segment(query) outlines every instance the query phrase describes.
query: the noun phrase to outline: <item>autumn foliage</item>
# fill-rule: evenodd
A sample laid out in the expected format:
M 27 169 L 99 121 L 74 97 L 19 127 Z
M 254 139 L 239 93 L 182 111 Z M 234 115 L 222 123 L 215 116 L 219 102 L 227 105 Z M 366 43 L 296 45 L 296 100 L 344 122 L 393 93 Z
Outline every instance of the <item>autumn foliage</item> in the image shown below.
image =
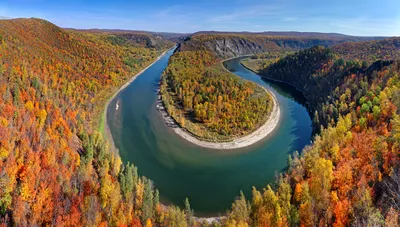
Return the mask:
M 398 39 L 358 44 L 344 44 L 331 49 L 316 47 L 292 54 L 270 64 L 261 73 L 265 76 L 290 82 L 304 93 L 312 111 L 315 136 L 312 145 L 290 156 L 288 170 L 279 176 L 276 183 L 260 191 L 254 189 L 252 200 L 248 202 L 242 194 L 233 204 L 226 217 L 213 224 L 193 218 L 193 213 L 187 200 L 184 211 L 174 206 L 164 207 L 159 203 L 159 193 L 151 180 L 139 176 L 136 167 L 129 163 L 123 164 L 116 150 L 105 141 L 100 133 L 96 132 L 104 105 L 113 92 L 133 75 L 152 62 L 163 51 L 171 47 L 171 43 L 165 41 L 149 46 L 149 40 L 158 40 L 148 34 L 128 34 L 86 31 L 64 30 L 46 21 L 35 19 L 0 20 L 0 226 L 249 226 L 399 226 L 400 184 L 399 152 L 400 148 L 400 62 L 396 59 L 398 55 Z M 182 113 L 190 113 L 196 120 L 217 133 L 231 135 L 255 126 L 268 108 L 268 98 L 260 98 L 253 102 L 243 102 L 257 92 L 254 84 L 245 83 L 218 68 L 210 67 L 218 61 L 210 49 L 191 49 L 177 54 L 172 58 L 161 87 L 173 96 L 167 100 Z M 194 37 L 197 44 L 217 38 Z M 265 47 L 276 47 L 279 40 L 265 42 Z
M 278 177 L 277 183 L 272 189 L 269 185 L 262 193 L 254 189 L 248 213 L 249 219 L 245 219 L 246 225 L 263 226 L 351 226 L 399 226 L 400 191 L 398 186 L 400 181 L 399 166 L 400 149 L 399 144 L 399 113 L 400 61 L 394 61 L 397 55 L 386 56 L 387 61 L 379 60 L 368 64 L 376 49 L 371 48 L 367 54 L 365 49 L 358 51 L 351 49 L 349 51 L 355 60 L 345 60 L 349 55 L 343 56 L 341 52 L 321 47 L 315 47 L 287 56 L 261 70 L 263 76 L 288 82 L 303 91 L 314 114 L 315 137 L 312 145 L 305 148 L 300 155 L 296 152 L 290 157 L 288 170 Z M 384 44 L 399 42 L 394 40 L 385 40 L 380 43 L 375 41 L 373 47 L 382 47 L 395 53 L 391 45 Z M 344 44 L 341 48 L 345 53 L 345 47 L 352 44 Z M 364 44 L 369 47 L 371 41 Z M 241 222 L 235 217 L 234 222 Z
M 158 202 L 158 195 L 155 191 L 150 180 L 138 177 L 136 167 L 129 164 L 123 165 L 117 151 L 113 150 L 96 130 L 106 100 L 113 92 L 133 75 L 156 59 L 160 52 L 172 46 L 171 42 L 159 49 L 140 44 L 134 45 L 129 42 L 114 44 L 109 37 L 121 37 L 118 35 L 64 30 L 46 21 L 37 19 L 0 20 L 0 189 L 0 220 L 4 225 L 27 226 L 51 225 L 56 226 L 107 226 L 151 224 L 158 214 L 154 212 Z
M 217 141 L 224 141 L 247 134 L 253 131 L 267 120 L 272 109 L 272 100 L 269 94 L 263 89 L 253 82 L 246 81 L 230 73 L 224 69 L 219 59 L 208 51 L 182 51 L 174 54 L 170 59 L 169 64 L 162 77 L 161 89 L 162 99 L 169 113 L 181 127 L 185 128 L 190 132 L 201 139 Z

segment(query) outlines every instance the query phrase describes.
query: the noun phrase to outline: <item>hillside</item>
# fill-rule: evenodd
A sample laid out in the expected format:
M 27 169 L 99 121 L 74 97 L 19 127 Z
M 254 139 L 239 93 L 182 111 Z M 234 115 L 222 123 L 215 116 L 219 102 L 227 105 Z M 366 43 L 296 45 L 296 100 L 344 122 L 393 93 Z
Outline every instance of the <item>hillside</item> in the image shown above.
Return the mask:
M 396 58 L 400 58 L 400 38 L 389 38 L 379 41 L 375 40 L 375 41 L 364 42 L 354 43 L 348 42 L 336 45 L 331 48 L 336 53 L 342 58 L 346 60 L 359 60 L 366 61 L 370 63 L 380 59 L 383 60 L 390 60 Z
M 308 104 L 319 114 L 315 116 L 318 122 L 313 129 L 319 132 L 320 124 L 325 127 L 334 120 L 338 119 L 338 109 L 327 106 L 323 107 L 326 98 L 330 96 L 331 102 L 335 102 L 332 93 L 336 87 L 342 83 L 348 75 L 362 70 L 369 73 L 391 64 L 393 60 L 400 58 L 400 53 L 399 38 L 391 38 L 378 41 L 354 42 L 347 42 L 335 45 L 330 48 L 320 46 L 301 51 L 282 58 L 276 57 L 272 59 L 261 59 L 261 63 L 257 65 L 252 65 L 247 62 L 243 62 L 246 66 L 265 77 L 288 82 L 302 91 L 308 100 Z M 331 112 L 327 113 L 321 109 L 331 109 Z
M 292 54 L 284 58 L 279 59 L 273 64 L 267 65 L 262 69 L 258 71 L 259 74 L 266 77 L 289 82 L 304 92 L 310 106 L 318 113 L 315 117 L 319 120 L 314 129 L 318 131 L 321 123 L 325 128 L 333 120 L 337 120 L 339 114 L 338 109 L 327 106 L 323 106 L 326 98 L 329 97 L 331 103 L 335 103 L 335 98 L 331 96 L 336 87 L 343 83 L 347 76 L 356 72 L 360 72 L 370 73 L 383 67 L 392 64 L 393 60 L 400 59 L 400 53 L 399 38 L 392 38 L 379 41 L 369 41 L 357 43 L 348 42 L 336 45 L 331 48 L 315 47 Z M 328 114 L 323 108 L 331 110 Z
M 145 47 L 150 48 L 154 48 L 160 50 L 167 46 L 171 45 L 171 41 L 178 39 L 185 34 L 167 33 L 161 33 L 141 31 L 122 30 L 114 29 L 116 30 L 110 29 L 93 29 L 83 30 L 71 29 L 67 29 L 67 30 L 85 33 L 99 34 L 106 35 L 108 40 L 112 43 L 116 45 L 132 45 Z
M 122 34 L 143 35 L 156 37 L 160 37 L 163 38 L 159 41 L 166 41 L 164 40 L 175 42 L 180 40 L 183 38 L 191 35 L 191 33 L 183 33 L 163 32 L 157 32 L 145 31 L 135 30 L 115 29 L 95 29 L 77 30 L 72 28 L 68 28 L 68 30 L 85 31 L 93 33 L 99 33 L 118 34 Z
M 38 19 L 17 19 L 13 20 L 0 20 L 0 183 L 0 219 L 2 224 L 14 226 L 37 226 L 41 225 L 66 226 L 90 226 L 125 225 L 140 226 L 149 222 L 156 223 L 161 211 L 158 201 L 158 194 L 150 180 L 138 177 L 136 167 L 130 164 L 123 165 L 117 151 L 113 150 L 96 130 L 105 102 L 118 88 L 135 74 L 155 60 L 161 52 L 172 46 L 169 42 L 157 49 L 135 43 L 126 42 L 121 45 L 113 41 L 114 35 L 77 31 L 64 30 L 46 21 Z M 164 216 L 167 221 L 170 215 L 179 215 L 180 210 L 172 210 Z
M 312 145 L 289 157 L 289 169 L 279 177 L 274 187 L 267 186 L 263 193 L 254 190 L 251 204 L 247 213 L 234 208 L 241 206 L 247 201 L 242 197 L 237 200 L 227 222 L 262 226 L 266 225 L 277 226 L 325 226 L 399 226 L 399 192 L 398 183 L 400 178 L 399 163 L 400 152 L 399 141 L 399 87 L 400 63 L 397 59 L 398 49 L 392 49 L 395 40 L 359 43 L 355 46 L 380 47 L 357 51 L 345 44 L 340 47 L 341 53 L 350 53 L 346 62 L 341 54 L 324 47 L 315 47 L 292 54 L 269 65 L 259 73 L 265 77 L 290 83 L 303 92 L 314 114 L 313 125 L 317 134 Z M 373 63 L 367 63 L 368 56 L 376 51 L 390 53 Z
M 207 50 L 212 52 L 221 58 L 227 58 L 244 55 L 258 54 L 260 53 L 272 51 L 293 51 L 320 45 L 323 46 L 331 46 L 339 43 L 351 41 L 359 41 L 367 39 L 375 39 L 372 37 L 368 38 L 348 36 L 342 35 L 343 36 L 324 34 L 317 34 L 301 35 L 301 33 L 234 33 L 212 32 L 200 32 L 191 36 L 178 47 L 183 51 L 190 50 Z

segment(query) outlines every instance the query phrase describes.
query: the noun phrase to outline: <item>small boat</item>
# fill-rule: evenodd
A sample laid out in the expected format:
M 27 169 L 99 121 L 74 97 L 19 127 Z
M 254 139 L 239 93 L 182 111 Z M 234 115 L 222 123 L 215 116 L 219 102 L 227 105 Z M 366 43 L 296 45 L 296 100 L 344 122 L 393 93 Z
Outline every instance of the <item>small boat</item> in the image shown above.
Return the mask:
M 120 109 L 119 108 L 119 105 L 117 101 L 116 106 L 116 110 Z

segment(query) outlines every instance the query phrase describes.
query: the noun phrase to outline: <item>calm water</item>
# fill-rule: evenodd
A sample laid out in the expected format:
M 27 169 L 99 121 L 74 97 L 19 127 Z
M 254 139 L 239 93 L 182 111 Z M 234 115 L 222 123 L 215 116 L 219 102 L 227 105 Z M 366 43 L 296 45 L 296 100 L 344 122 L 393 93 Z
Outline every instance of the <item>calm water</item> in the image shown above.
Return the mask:
M 116 146 L 120 151 L 123 161 L 133 163 L 138 167 L 139 173 L 153 180 L 160 193 L 162 202 L 183 206 L 184 199 L 188 197 L 193 208 L 198 216 L 204 216 L 224 214 L 241 190 L 250 199 L 252 186 L 260 189 L 273 182 L 276 174 L 284 170 L 287 164 L 287 156 L 295 150 L 300 150 L 309 143 L 311 134 L 311 121 L 308 113 L 304 105 L 304 97 L 293 88 L 275 83 L 263 81 L 259 76 L 242 67 L 238 58 L 225 62 L 225 66 L 235 74 L 264 86 L 276 95 L 281 109 L 281 117 L 280 124 L 274 132 L 262 141 L 250 147 L 229 151 L 220 151 L 204 149 L 191 144 L 174 134 L 172 130 L 165 125 L 156 108 L 157 88 L 160 76 L 167 65 L 171 51 L 140 76 L 114 99 L 109 105 L 107 119 Z M 120 107 L 116 110 L 117 101 Z

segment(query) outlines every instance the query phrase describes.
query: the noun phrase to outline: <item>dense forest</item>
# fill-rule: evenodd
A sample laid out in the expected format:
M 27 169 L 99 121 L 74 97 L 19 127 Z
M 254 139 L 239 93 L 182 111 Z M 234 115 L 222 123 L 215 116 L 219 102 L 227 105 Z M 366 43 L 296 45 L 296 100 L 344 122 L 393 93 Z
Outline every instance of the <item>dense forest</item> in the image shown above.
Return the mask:
M 372 63 L 378 60 L 389 60 L 396 59 L 400 58 L 400 38 L 389 38 L 379 41 L 375 40 L 367 42 L 348 42 L 332 46 L 332 50 L 345 60 L 350 60 L 367 61 L 368 63 Z
M 266 187 L 262 193 L 254 189 L 252 201 L 248 202 L 242 197 L 235 201 L 227 221 L 227 225 L 258 226 L 350 226 L 399 226 L 399 221 L 400 189 L 399 191 L 400 173 L 398 164 L 400 155 L 399 138 L 400 119 L 399 114 L 400 101 L 399 96 L 400 62 L 396 59 L 400 51 L 398 47 L 386 44 L 398 43 L 398 39 L 377 41 L 355 44 L 345 44 L 333 48 L 315 47 L 287 56 L 268 66 L 261 71 L 262 76 L 288 82 L 302 90 L 315 114 L 314 125 L 320 133 L 315 136 L 313 144 L 302 151 L 289 157 L 289 166 L 287 171 L 279 176 L 275 185 Z M 361 46 L 370 48 L 351 48 L 346 52 L 347 46 Z M 384 60 L 368 63 L 373 59 L 380 59 L 384 52 Z M 355 59 L 350 60 L 349 56 Z
M 161 91 L 163 102 L 168 112 L 176 121 L 181 126 L 200 139 L 212 141 L 229 141 L 236 137 L 247 134 L 255 129 L 266 121 L 272 109 L 273 103 L 269 94 L 263 89 L 254 83 L 242 79 L 225 70 L 218 59 L 208 51 L 182 51 L 174 54 L 170 59 L 169 64 L 163 75 L 160 89 Z
M 279 59 L 269 57 L 259 73 L 263 76 L 290 82 L 304 93 L 314 113 L 313 123 L 316 134 L 312 145 L 288 157 L 289 166 L 286 172 L 277 177 L 277 182 L 261 192 L 254 189 L 252 199 L 248 202 L 242 194 L 236 199 L 226 217 L 219 222 L 210 223 L 194 218 L 188 199 L 183 210 L 174 206 L 163 207 L 159 201 L 159 194 L 152 181 L 138 175 L 137 168 L 131 163 L 123 164 L 117 151 L 109 145 L 98 130 L 101 113 L 108 98 L 133 75 L 154 61 L 160 53 L 170 48 L 174 44 L 149 34 L 68 30 L 62 29 L 46 21 L 37 19 L 0 20 L 0 226 L 262 226 L 399 226 L 400 194 L 400 170 L 398 166 L 400 152 L 400 82 L 399 39 L 338 44 L 331 48 L 315 47 L 290 54 Z M 269 110 L 270 98 L 257 86 L 234 77 L 217 64 L 223 50 L 201 49 L 181 50 L 174 55 L 163 77 L 161 90 L 172 96 L 166 99 L 168 106 L 173 107 L 220 134 L 235 134 L 234 129 L 247 130 L 261 119 L 251 114 L 262 116 Z M 254 112 L 238 111 L 239 107 Z
M 106 35 L 105 38 L 113 44 L 116 45 L 133 45 L 137 47 L 145 47 L 160 50 L 167 46 L 172 45 L 170 39 L 176 39 L 181 37 L 177 34 L 171 33 L 159 33 L 139 31 L 123 30 L 91 29 L 87 30 L 67 29 L 67 30 L 75 32 L 88 33 L 95 34 Z
M 95 33 L 64 30 L 46 21 L 37 19 L 17 19 L 15 20 L 0 20 L 0 192 L 0 225 L 21 226 L 141 226 L 175 226 L 176 221 L 186 222 L 186 216 L 184 212 L 174 207 L 162 209 L 159 203 L 159 195 L 150 180 L 138 176 L 136 167 L 131 164 L 123 164 L 117 151 L 110 147 L 97 130 L 99 118 L 108 97 L 133 75 L 151 63 L 163 51 L 174 45 L 166 41 L 160 49 L 147 47 L 146 43 L 133 44 L 118 34 Z M 190 207 L 186 213 L 190 215 Z

